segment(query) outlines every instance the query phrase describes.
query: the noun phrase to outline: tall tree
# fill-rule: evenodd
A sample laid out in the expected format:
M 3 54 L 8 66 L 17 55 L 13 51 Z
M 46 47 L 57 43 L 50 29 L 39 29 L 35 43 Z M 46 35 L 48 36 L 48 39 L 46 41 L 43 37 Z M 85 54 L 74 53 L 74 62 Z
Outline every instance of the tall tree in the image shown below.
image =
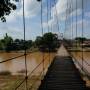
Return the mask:
M 45 33 L 42 37 L 38 36 L 35 41 L 36 44 L 40 50 L 42 50 L 47 51 L 45 50 L 55 51 L 56 49 L 57 47 L 58 49 L 59 43 L 57 35 L 50 32 L 49 33 Z
M 10 1 L 12 0 L 0 0 L 0 18 L 2 22 L 6 22 L 6 20 L 5 16 L 10 14 L 12 10 L 16 10 L 16 5 L 15 4 Z M 16 2 L 20 0 L 14 0 L 12 1 L 16 1 Z

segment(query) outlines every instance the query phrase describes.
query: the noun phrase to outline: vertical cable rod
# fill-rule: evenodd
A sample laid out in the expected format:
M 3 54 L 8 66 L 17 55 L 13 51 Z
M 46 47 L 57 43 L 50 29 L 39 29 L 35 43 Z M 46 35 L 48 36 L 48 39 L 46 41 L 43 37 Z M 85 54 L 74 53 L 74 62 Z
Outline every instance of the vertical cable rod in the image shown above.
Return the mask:
M 50 1 L 50 21 L 52 18 L 51 14 L 52 16 L 52 5 L 51 0 Z M 51 24 L 51 29 L 50 27 L 52 33 L 52 22 Z
M 51 0 L 49 2 L 48 10 L 50 13 L 49 12 L 50 16 L 50 21 L 51 19 Z M 49 66 L 51 63 L 51 59 L 50 56 L 51 58 L 50 48 L 49 46 Z M 51 29 L 53 28 L 48 28 Z M 48 21 L 49 21 L 49 20 L 48 19 Z M 49 24 L 49 23 L 48 22 L 48 24 Z M 48 25 L 48 27 L 49 27 L 49 26 Z M 50 30 L 49 31 L 50 33 Z M 52 33 L 52 30 L 51 31 Z
M 82 1 L 82 70 L 83 72 L 84 62 L 84 54 L 83 47 L 83 43 L 84 31 L 84 21 L 83 23 L 84 15 L 84 5 L 83 0 Z
M 25 61 L 25 72 L 26 70 L 25 75 L 26 83 L 25 87 L 26 85 L 25 89 L 28 90 L 27 83 L 28 76 L 27 75 L 27 64 L 26 51 L 26 43 L 25 45 L 26 41 L 26 32 L 25 19 L 25 9 L 24 11 L 25 7 L 24 0 L 23 1 L 23 23 L 24 35 L 24 49 Z
M 57 25 L 58 29 L 58 33 L 60 33 L 59 29 L 60 31 L 59 25 L 59 21 L 57 9 L 56 4 L 56 0 L 54 0 L 55 8 L 55 13 L 56 11 L 55 15 L 56 13 Z
M 49 15 L 48 12 L 49 10 L 48 3 L 49 5 L 48 0 L 47 1 L 47 29 L 49 33 L 49 21 L 48 23 L 49 19 Z
M 42 0 L 41 1 L 41 25 L 42 37 L 43 37 L 44 33 L 43 24 L 43 8 L 42 4 L 43 4 Z M 44 78 L 44 52 L 42 52 L 42 56 L 43 62 L 42 66 L 43 70 L 42 73 Z M 43 39 L 43 38 L 42 38 L 42 39 Z
M 72 43 L 72 0 L 69 0 L 70 4 L 69 5 L 69 17 L 70 21 L 69 26 L 70 24 L 70 29 L 71 33 L 70 33 L 71 45 Z
M 77 14 L 77 0 L 76 1 L 76 37 L 77 39 L 78 34 L 77 36 L 77 28 L 78 30 L 77 23 L 77 18 L 78 20 L 77 16 L 78 12 Z M 77 50 L 78 48 L 78 43 L 76 39 L 76 48 Z
M 49 0 L 47 0 L 47 22 L 48 34 L 50 32 L 49 23 L 49 12 L 50 8 L 49 7 L 49 2 L 50 4 Z M 51 62 L 50 59 L 50 44 L 48 48 L 49 52 L 48 50 L 49 56 L 49 66 Z
M 72 22 L 71 20 L 72 24 L 71 22 L 72 26 L 72 48 L 73 46 L 73 0 L 71 0 L 71 10 L 72 8 L 71 13 L 72 17 L 71 15 L 72 18 Z
M 65 19 L 65 26 L 64 37 L 65 39 L 65 34 L 67 30 L 67 16 L 68 12 L 67 14 L 68 10 L 68 0 L 67 0 L 66 5 L 66 9 L 65 16 L 66 14 Z
M 68 26 L 69 20 L 68 22 L 69 14 L 69 0 L 67 0 L 67 18 L 66 27 L 68 32 Z

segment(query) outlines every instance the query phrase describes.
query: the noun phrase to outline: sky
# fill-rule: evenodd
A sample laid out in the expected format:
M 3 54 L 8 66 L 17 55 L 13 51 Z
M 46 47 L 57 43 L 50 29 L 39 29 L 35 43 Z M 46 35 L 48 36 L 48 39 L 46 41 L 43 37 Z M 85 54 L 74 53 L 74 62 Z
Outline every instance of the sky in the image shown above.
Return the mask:
M 48 0 L 48 24 L 47 23 L 47 0 L 42 0 L 42 4 L 43 8 L 42 7 L 43 13 L 43 25 L 44 33 L 48 32 L 48 25 L 49 27 L 51 32 L 56 33 L 64 33 L 66 38 L 71 38 L 72 33 L 71 32 L 71 26 L 73 26 L 73 39 L 76 35 L 76 23 L 77 25 L 77 29 L 78 35 L 76 36 L 81 36 L 82 34 L 82 12 L 83 10 L 83 14 L 84 34 L 85 37 L 90 38 L 90 29 L 89 31 L 90 25 L 90 10 L 89 6 L 90 4 L 90 0 L 83 0 L 84 4 L 84 8 L 82 11 L 82 0 L 77 0 L 77 9 L 76 6 L 76 0 L 56 0 L 56 4 L 54 1 L 55 0 Z M 42 35 L 41 26 L 41 2 L 37 2 L 37 0 L 24 0 L 25 2 L 25 12 L 26 30 L 26 39 L 29 40 L 35 40 L 36 36 L 38 36 Z M 22 3 L 23 5 L 23 0 L 19 0 L 19 2 L 15 2 L 12 0 L 11 1 L 17 5 L 17 10 L 13 11 L 12 12 L 9 16 L 6 16 L 6 20 L 8 20 L 4 23 L 0 21 L 0 39 L 4 37 L 6 33 L 14 39 L 20 38 L 18 39 L 23 39 L 23 16 L 22 18 L 23 12 L 23 8 Z M 58 17 L 59 27 L 59 32 L 58 31 L 57 19 Z M 67 21 L 67 27 L 65 30 L 65 21 Z M 77 24 L 76 21 L 76 11 L 77 13 Z M 66 19 L 66 11 L 68 12 L 67 17 Z M 73 20 L 71 23 L 72 17 L 73 15 Z M 67 5 L 67 1 L 68 3 L 68 8 Z M 50 2 L 51 4 L 51 9 L 50 6 Z M 50 18 L 50 14 L 51 12 L 51 16 Z

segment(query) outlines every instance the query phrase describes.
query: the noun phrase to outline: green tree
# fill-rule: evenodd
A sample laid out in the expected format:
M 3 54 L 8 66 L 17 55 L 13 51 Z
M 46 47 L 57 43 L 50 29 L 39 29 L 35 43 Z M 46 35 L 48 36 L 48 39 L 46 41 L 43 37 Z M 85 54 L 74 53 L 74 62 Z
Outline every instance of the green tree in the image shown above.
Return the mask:
M 4 49 L 3 40 L 0 40 L 0 50 L 3 50 Z
M 37 36 L 36 40 L 35 41 L 36 46 L 38 46 L 40 48 L 42 44 L 42 37 L 41 36 Z
M 13 41 L 12 37 L 8 36 L 6 32 L 6 37 L 5 35 L 4 39 L 3 43 L 4 41 L 4 46 L 6 51 L 10 51 L 11 49 L 11 48 Z
M 6 20 L 5 16 L 10 14 L 12 10 L 16 10 L 16 5 L 15 4 L 10 1 L 12 0 L 0 0 L 0 17 L 3 22 L 7 21 Z M 18 0 L 13 0 L 16 1 L 20 1 Z
M 88 39 L 84 37 L 76 37 L 75 40 L 80 43 L 84 42 L 84 41 Z
M 26 42 L 25 40 L 25 45 L 26 49 L 30 49 L 32 46 L 32 42 L 33 44 L 32 40 L 27 40 Z
M 38 46 L 40 50 L 49 51 L 50 50 L 51 51 L 55 51 L 59 44 L 57 35 L 50 32 L 51 33 L 46 33 L 41 37 L 38 36 L 36 39 L 36 41 L 35 41 L 37 46 Z
M 15 42 L 16 43 L 20 43 L 20 40 L 19 39 L 15 39 L 14 43 Z
M 44 34 L 43 39 L 43 44 L 44 48 L 47 48 L 51 50 L 55 50 L 57 48 L 58 44 L 58 38 L 56 34 L 49 33 L 45 33 L 47 34 Z

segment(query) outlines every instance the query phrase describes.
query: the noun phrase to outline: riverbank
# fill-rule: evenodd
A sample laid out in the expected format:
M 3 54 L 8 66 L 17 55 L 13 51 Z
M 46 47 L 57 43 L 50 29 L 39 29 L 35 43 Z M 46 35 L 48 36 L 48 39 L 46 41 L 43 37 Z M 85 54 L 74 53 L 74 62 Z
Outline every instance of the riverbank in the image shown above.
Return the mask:
M 43 50 L 45 51 L 39 50 L 39 48 L 36 48 L 32 49 L 26 50 L 27 53 L 40 52 L 48 53 L 48 52 L 52 53 L 57 52 L 58 48 L 55 50 L 50 51 L 48 50 Z M 10 51 L 0 50 L 0 53 L 24 53 L 26 51 L 24 50 L 16 50 Z
M 25 57 L 19 57 L 21 58 L 17 58 L 11 61 L 10 61 L 0 64 L 0 90 L 15 90 L 15 87 L 19 84 L 20 84 L 21 81 L 24 80 L 25 76 Z M 27 70 L 29 75 L 35 68 L 35 70 L 32 75 L 32 76 L 29 76 L 28 81 L 28 85 L 29 83 L 28 87 L 30 88 L 35 81 L 35 83 L 33 87 L 31 88 L 34 88 L 29 90 L 37 90 L 36 88 L 38 87 L 41 81 L 40 72 L 42 72 L 43 68 L 42 65 L 43 67 L 43 63 L 41 64 L 40 64 L 42 61 L 43 60 L 42 52 L 38 51 L 36 52 L 34 52 L 27 55 Z M 44 56 L 44 70 L 46 68 L 45 72 L 46 71 L 47 71 L 48 66 L 50 62 L 50 60 L 51 62 L 56 54 L 57 53 L 50 53 L 50 54 L 45 52 L 44 54 L 43 52 Z M 6 53 L 0 53 L 1 62 L 2 61 L 7 60 L 7 59 L 18 56 L 18 55 L 22 55 L 22 53 L 18 53 L 12 52 L 14 53 L 10 53 L 4 52 Z M 21 85 L 19 90 L 25 90 L 25 83 L 24 83 Z M 36 66 L 40 65 L 39 66 L 39 67 Z M 31 77 L 31 79 L 29 78 Z
M 0 90 L 15 90 L 16 87 L 24 80 L 25 77 L 24 76 L 21 76 L 19 75 L 18 77 L 17 75 L 15 76 L 16 75 L 12 76 L 12 75 L 9 75 L 9 76 L 2 76 L 0 75 Z M 31 77 L 31 79 L 30 78 L 28 79 L 28 88 L 31 88 L 32 87 L 32 89 L 29 90 L 36 90 L 36 88 L 38 88 L 39 85 L 40 84 L 41 78 L 40 76 L 35 76 L 35 75 Z M 25 82 L 19 87 L 19 90 L 24 90 L 24 87 L 25 87 Z M 35 82 L 35 85 L 34 85 L 33 88 L 32 85 Z M 36 82 L 35 82 L 36 81 Z
M 0 50 L 0 53 L 6 53 L 4 52 L 11 53 L 24 53 L 25 51 L 25 50 L 14 50 L 10 51 Z M 27 50 L 26 51 L 29 52 L 36 52 L 40 50 L 37 48 L 32 48 Z
M 90 48 L 83 48 L 83 49 L 80 47 L 75 48 L 77 47 L 71 47 L 67 48 L 69 50 L 67 51 L 74 52 L 82 52 L 82 51 L 86 52 L 90 52 Z

